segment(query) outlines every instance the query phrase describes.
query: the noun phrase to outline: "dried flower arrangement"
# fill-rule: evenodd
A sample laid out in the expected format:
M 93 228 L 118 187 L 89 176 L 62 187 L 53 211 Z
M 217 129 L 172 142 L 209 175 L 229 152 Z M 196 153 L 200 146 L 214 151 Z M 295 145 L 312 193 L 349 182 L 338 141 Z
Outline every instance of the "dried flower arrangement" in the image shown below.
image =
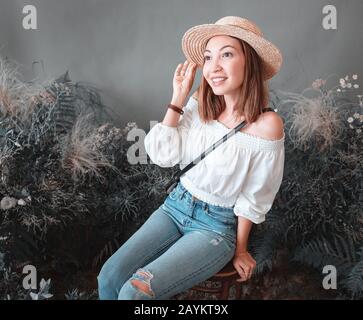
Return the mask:
M 272 270 L 281 249 L 287 251 L 291 263 L 301 263 L 315 268 L 321 274 L 325 265 L 334 265 L 338 273 L 338 288 L 336 296 L 342 298 L 361 298 L 363 294 L 363 247 L 362 172 L 363 157 L 362 150 L 362 119 L 363 107 L 360 94 L 351 98 L 348 94 L 359 88 L 359 83 L 347 82 L 351 80 L 358 81 L 357 74 L 339 79 L 339 84 L 328 88 L 329 78 L 316 80 L 301 94 L 279 91 L 274 103 L 284 120 L 287 139 L 285 143 L 286 153 L 286 162 L 283 182 L 272 209 L 256 238 L 252 242 L 258 262 L 257 274 L 266 269 Z
M 98 90 L 89 85 L 71 82 L 68 73 L 44 85 L 24 83 L 10 61 L 0 60 L 0 250 L 4 255 L 3 259 L 12 272 L 21 272 L 20 268 L 28 263 L 37 267 L 38 272 L 50 275 L 55 272 L 72 287 L 72 283 L 82 271 L 96 268 L 125 241 L 160 203 L 164 195 L 163 184 L 173 170 L 161 170 L 155 165 L 130 165 L 127 159 L 127 151 L 133 142 L 127 140 L 128 133 L 137 127 L 135 123 L 130 123 L 122 130 L 113 124 L 119 120 L 113 117 L 112 110 L 103 105 Z M 8 299 L 8 293 L 2 292 L 0 287 L 0 294 Z
M 15 70 L 7 61 L 0 59 L 0 298 L 5 299 L 93 299 L 98 297 L 94 291 L 89 294 L 74 288 L 79 287 L 79 279 L 90 270 L 96 270 L 147 218 L 165 199 L 163 185 L 174 172 L 174 168 L 161 168 L 155 165 L 130 164 L 126 153 L 132 144 L 126 137 L 137 126 L 131 122 L 123 129 L 117 128 L 108 108 L 102 104 L 99 92 L 91 86 L 72 82 L 67 74 L 45 85 L 23 83 Z M 358 95 L 357 104 L 348 99 L 346 94 L 359 88 L 358 74 L 339 79 L 339 86 L 327 89 L 328 80 L 318 79 L 302 94 L 275 91 L 271 102 L 284 120 L 286 133 L 286 162 L 283 183 L 265 223 L 255 227 L 251 235 L 250 247 L 258 263 L 255 273 L 263 277 L 266 270 L 275 271 L 281 261 L 281 251 L 286 253 L 290 262 L 314 267 L 320 275 L 324 265 L 334 265 L 339 273 L 338 298 L 361 298 L 363 294 L 363 255 L 362 178 L 362 96 Z M 21 266 L 34 264 L 43 278 L 39 290 L 28 292 L 20 287 Z M 50 293 L 50 276 L 57 287 L 57 279 L 67 286 L 68 293 Z M 255 292 L 250 283 L 244 286 L 247 298 Z M 274 292 L 282 284 L 275 281 Z

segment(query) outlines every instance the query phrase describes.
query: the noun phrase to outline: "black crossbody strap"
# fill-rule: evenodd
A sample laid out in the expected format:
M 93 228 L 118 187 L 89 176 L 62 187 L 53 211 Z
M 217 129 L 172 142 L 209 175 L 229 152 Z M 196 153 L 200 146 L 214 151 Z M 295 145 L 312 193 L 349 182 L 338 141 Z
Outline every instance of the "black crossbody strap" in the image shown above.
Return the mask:
M 220 145 L 226 141 L 235 134 L 246 125 L 246 121 L 243 121 L 220 139 L 211 146 L 198 157 L 181 170 L 176 173 L 171 179 L 169 183 L 165 186 L 168 194 L 175 186 L 179 180 L 182 175 L 193 167 L 206 157 L 208 154 L 214 150 Z M 275 111 L 271 108 L 269 107 L 263 109 L 263 112 L 271 111 Z

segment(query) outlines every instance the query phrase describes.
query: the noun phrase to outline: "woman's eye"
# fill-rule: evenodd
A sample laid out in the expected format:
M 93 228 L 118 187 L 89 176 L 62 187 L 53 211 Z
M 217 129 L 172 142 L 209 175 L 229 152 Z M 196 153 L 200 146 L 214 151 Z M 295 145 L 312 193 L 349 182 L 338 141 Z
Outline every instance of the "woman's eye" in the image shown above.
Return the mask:
M 229 54 L 232 55 L 232 53 L 230 52 L 225 52 L 223 55 Z
M 222 56 L 227 55 L 233 56 L 232 55 L 232 53 L 230 52 L 225 52 L 225 54 L 224 52 Z M 210 60 L 210 56 L 204 56 L 204 61 Z

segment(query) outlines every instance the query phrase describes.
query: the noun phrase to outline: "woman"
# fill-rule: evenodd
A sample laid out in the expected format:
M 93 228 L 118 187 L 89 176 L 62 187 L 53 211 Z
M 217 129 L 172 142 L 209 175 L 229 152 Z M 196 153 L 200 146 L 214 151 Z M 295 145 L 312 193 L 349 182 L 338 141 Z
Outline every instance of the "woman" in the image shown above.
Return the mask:
M 214 24 L 201 25 L 189 29 L 183 37 L 182 47 L 188 61 L 177 66 L 173 81 L 173 96 L 163 121 L 152 128 L 145 138 L 145 148 L 153 162 L 162 167 L 171 167 L 178 164 L 183 168 L 243 120 L 248 124 L 182 176 L 179 182 L 160 207 L 156 210 L 136 233 L 131 237 L 107 260 L 98 277 L 100 299 L 166 299 L 188 289 L 212 276 L 220 270 L 231 260 L 240 277 L 239 281 L 245 281 L 250 278 L 256 263 L 248 251 L 248 238 L 252 224 L 262 223 L 270 209 L 282 181 L 284 162 L 284 132 L 282 119 L 274 112 L 262 112 L 268 103 L 268 91 L 266 81 L 279 71 L 282 60 L 280 51 L 272 44 L 263 38 L 260 29 L 248 19 L 228 16 L 219 20 Z M 196 70 L 199 65 L 203 71 L 202 82 L 198 90 L 184 106 L 193 84 Z

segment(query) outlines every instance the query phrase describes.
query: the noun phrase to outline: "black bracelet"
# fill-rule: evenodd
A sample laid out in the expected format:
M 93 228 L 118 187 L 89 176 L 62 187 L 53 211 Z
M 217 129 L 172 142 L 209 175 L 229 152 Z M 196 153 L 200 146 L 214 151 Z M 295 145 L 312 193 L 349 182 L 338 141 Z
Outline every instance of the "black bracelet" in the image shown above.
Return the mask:
M 184 111 L 180 108 L 172 104 L 170 104 L 169 103 L 168 108 L 170 108 L 175 111 L 182 115 L 183 113 L 184 115 Z

